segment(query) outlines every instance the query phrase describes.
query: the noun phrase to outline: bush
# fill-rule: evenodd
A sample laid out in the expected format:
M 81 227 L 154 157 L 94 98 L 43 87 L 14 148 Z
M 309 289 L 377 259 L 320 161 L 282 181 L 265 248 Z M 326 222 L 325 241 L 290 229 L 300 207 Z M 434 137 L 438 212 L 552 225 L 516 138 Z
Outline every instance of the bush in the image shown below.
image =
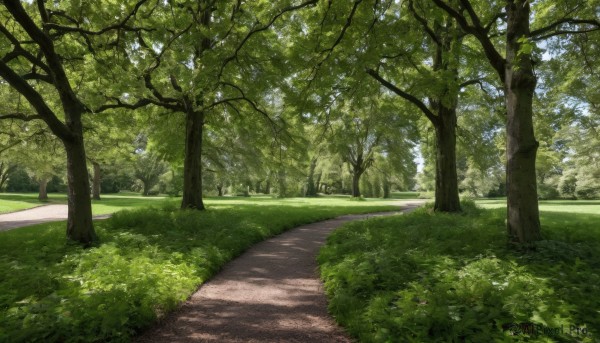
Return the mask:
M 573 172 L 567 172 L 561 176 L 559 183 L 559 191 L 561 196 L 565 198 L 572 198 L 572 199 L 576 198 L 575 192 L 576 190 L 577 178 Z
M 39 186 L 28 174 L 24 168 L 19 166 L 11 171 L 9 174 L 9 178 L 7 182 L 6 189 L 9 192 L 36 192 L 39 190 Z
M 337 216 L 341 214 L 391 210 L 389 206 L 349 203 L 339 205 L 284 205 L 280 203 L 270 206 L 239 204 L 213 207 L 206 211 L 179 210 L 174 201 L 163 206 L 116 213 L 111 219 L 94 223 L 103 244 L 87 249 L 64 243 L 64 223 L 53 223 L 0 233 L 0 268 L 3 272 L 0 277 L 0 342 L 129 342 L 131 336 L 183 302 L 198 286 L 219 270 L 225 262 L 240 254 L 254 243 L 298 225 Z
M 363 342 L 595 342 L 600 328 L 600 319 L 595 313 L 600 306 L 600 274 L 595 266 L 600 265 L 600 257 L 594 253 L 600 243 L 600 233 L 589 228 L 598 226 L 598 217 L 584 218 L 579 214 L 559 213 L 543 216 L 546 240 L 538 243 L 535 252 L 520 253 L 506 248 L 505 210 L 481 210 L 470 202 L 462 204 L 463 214 L 434 213 L 429 206 L 407 215 L 375 219 L 347 224 L 333 233 L 318 257 L 321 273 L 329 300 L 329 309 L 336 319 L 352 335 Z M 531 334 L 515 331 L 528 325 L 547 329 L 564 328 L 563 333 Z M 585 328 L 587 335 L 574 336 L 568 332 L 571 327 Z
M 548 200 L 555 199 L 559 198 L 559 191 L 554 187 L 550 185 L 545 184 L 541 184 L 539 185 L 538 186 L 538 197 L 541 199 Z

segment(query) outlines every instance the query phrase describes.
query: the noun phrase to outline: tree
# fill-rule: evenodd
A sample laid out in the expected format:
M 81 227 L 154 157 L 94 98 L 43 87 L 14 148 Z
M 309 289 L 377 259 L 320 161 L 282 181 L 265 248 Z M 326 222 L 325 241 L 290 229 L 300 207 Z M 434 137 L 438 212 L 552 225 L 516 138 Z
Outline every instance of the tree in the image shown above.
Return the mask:
M 348 164 L 352 179 L 352 197 L 361 197 L 360 186 L 360 178 L 373 164 L 378 153 L 384 153 L 390 156 L 397 155 L 406 156 L 405 150 L 411 157 L 412 142 L 415 138 L 410 132 L 412 128 L 410 124 L 402 114 L 404 110 L 393 105 L 389 95 L 381 94 L 381 95 L 361 99 L 354 98 L 336 109 L 338 118 L 333 120 L 333 130 L 331 140 L 332 149 L 339 154 L 344 162 Z
M 435 200 L 434 207 L 435 211 L 452 212 L 460 211 L 460 207 L 456 166 L 456 133 L 458 97 L 460 90 L 470 84 L 481 81 L 477 79 L 469 80 L 461 84 L 459 73 L 460 61 L 463 57 L 462 48 L 464 34 L 450 18 L 438 15 L 422 1 L 410 1 L 407 6 L 412 17 L 421 27 L 419 33 L 424 32 L 429 40 L 426 46 L 425 56 L 433 61 L 430 69 L 418 62 L 412 65 L 415 71 L 410 78 L 417 78 L 416 84 L 425 84 L 422 79 L 430 79 L 427 83 L 429 92 L 427 104 L 413 91 L 405 91 L 382 76 L 377 70 L 368 69 L 367 73 L 380 82 L 383 86 L 414 105 L 420 110 L 433 126 L 435 130 L 435 145 L 436 149 L 435 160 L 436 169 L 435 176 Z M 411 64 L 405 67 L 398 63 L 398 59 L 408 47 L 399 46 L 399 52 L 384 50 L 382 59 L 385 65 L 392 64 L 386 68 L 388 74 L 401 66 L 403 74 Z M 407 89 L 415 89 L 415 85 L 408 85 Z M 408 34 L 411 39 L 422 35 L 412 36 Z M 413 57 L 406 58 L 414 61 Z M 427 12 L 422 13 L 424 7 Z M 430 88 L 431 83 L 436 86 Z
M 548 23 L 542 27 L 531 30 L 531 1 L 521 0 L 510 0 L 492 3 L 463 0 L 458 1 L 460 9 L 452 1 L 440 0 L 432 0 L 435 4 L 453 17 L 465 32 L 474 36 L 479 42 L 489 62 L 496 72 L 504 86 L 505 102 L 507 113 L 507 184 L 508 190 L 507 229 L 510 241 L 522 244 L 529 244 L 541 238 L 535 167 L 536 154 L 539 144 L 535 139 L 533 123 L 533 98 L 537 81 L 534 70 L 533 50 L 537 41 L 561 34 L 568 34 L 600 28 L 600 23 L 596 20 L 587 20 L 576 17 L 586 13 L 587 6 L 581 1 L 579 7 L 568 6 L 577 10 L 560 13 L 571 13 L 572 17 L 564 17 Z M 506 17 L 506 29 L 505 40 L 498 44 L 491 36 L 492 29 L 497 28 L 498 20 Z M 498 51 L 501 46 L 505 46 L 505 57 Z M 578 30 L 577 26 L 586 26 Z M 499 8 L 504 5 L 504 12 Z M 588 24 L 595 27 L 589 29 Z
M 135 168 L 135 177 L 141 181 L 143 185 L 142 194 L 146 196 L 150 195 L 151 189 L 158 184 L 161 175 L 162 175 L 168 171 L 167 165 L 163 162 L 157 154 L 150 152 L 141 152 L 137 158 Z
M 101 11 L 88 11 L 92 6 L 79 6 L 75 3 L 38 1 L 34 4 L 13 0 L 2 1 L 1 15 L 5 20 L 0 26 L 0 33 L 5 43 L 0 60 L 0 75 L 4 80 L 3 84 L 8 84 L 27 100 L 29 106 L 0 116 L 0 119 L 43 120 L 51 131 L 64 145 L 67 157 L 68 205 L 67 238 L 88 245 L 97 240 L 92 221 L 90 192 L 83 133 L 82 115 L 93 110 L 84 103 L 85 99 L 74 86 L 73 72 L 84 74 L 82 69 L 89 60 L 82 56 L 102 46 L 107 50 L 106 41 L 115 40 L 117 46 L 119 34 L 123 31 L 136 28 L 128 26 L 128 22 L 138 11 L 144 0 L 133 4 L 129 3 L 110 8 L 114 15 L 108 16 L 112 22 L 107 24 L 104 17 L 98 15 Z M 102 42 L 95 38 L 104 36 Z
M 243 112 L 260 114 L 271 122 L 267 112 L 257 103 L 261 96 L 254 96 L 270 88 L 260 68 L 268 63 L 252 63 L 256 59 L 265 61 L 278 59 L 269 56 L 278 44 L 275 33 L 269 31 L 276 21 L 288 13 L 314 5 L 317 1 L 311 0 L 294 5 L 284 1 L 266 6 L 262 3 L 246 2 L 217 2 L 204 0 L 177 5 L 169 2 L 157 4 L 156 15 L 150 19 L 155 30 L 139 33 L 133 41 L 132 45 L 140 47 L 132 51 L 132 57 L 137 61 L 146 94 L 136 94 L 142 104 L 150 104 L 175 113 L 183 114 L 185 118 L 185 131 L 184 178 L 182 208 L 204 209 L 202 198 L 202 154 L 205 123 L 213 116 L 219 114 L 226 117 Z M 267 38 L 261 41 L 255 38 L 259 33 Z M 244 49 L 249 44 L 255 44 L 256 49 Z M 242 69 L 237 65 L 246 65 Z

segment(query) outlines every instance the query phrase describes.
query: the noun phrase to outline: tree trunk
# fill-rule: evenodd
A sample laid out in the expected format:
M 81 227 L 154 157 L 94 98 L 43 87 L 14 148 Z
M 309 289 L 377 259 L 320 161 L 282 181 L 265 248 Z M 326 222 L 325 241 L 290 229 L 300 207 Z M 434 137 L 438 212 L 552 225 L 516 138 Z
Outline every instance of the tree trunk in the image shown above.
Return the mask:
M 354 166 L 353 165 L 352 185 L 352 197 L 360 197 L 361 195 L 359 187 L 360 182 L 360 178 L 362 174 L 362 173 L 361 169 Z
M 39 183 L 39 189 L 38 200 L 41 201 L 47 201 L 48 199 L 47 189 L 48 179 L 46 178 L 41 178 L 38 183 Z
M 186 114 L 186 139 L 185 146 L 184 171 L 183 196 L 181 206 L 182 209 L 190 209 L 205 210 L 202 197 L 202 167 L 201 162 L 204 119 L 204 112 L 191 111 Z
M 287 191 L 286 188 L 286 180 L 285 171 L 282 169 L 281 168 L 278 172 L 278 177 L 279 191 L 278 198 L 285 198 L 286 196 Z
M 270 175 L 269 177 L 266 181 L 265 187 L 264 194 L 271 194 L 271 184 Z
M 535 164 L 537 149 L 539 144 L 535 138 L 533 126 L 533 97 L 537 81 L 533 71 L 533 67 L 530 54 L 519 52 L 522 44 L 519 40 L 523 37 L 528 37 L 530 32 L 529 23 L 530 7 L 529 2 L 515 1 L 509 1 L 507 5 L 508 22 L 507 27 L 507 41 L 506 52 L 507 60 L 505 74 L 505 86 L 507 117 L 507 185 L 508 189 L 507 208 L 507 229 L 510 240 L 515 243 L 528 244 L 541 239 L 537 192 Z
M 317 158 L 313 158 L 309 166 L 309 170 L 307 180 L 306 191 L 305 196 L 309 197 L 313 197 L 317 195 L 317 191 L 315 187 L 314 174 L 316 168 L 317 162 Z
M 434 210 L 444 212 L 458 212 L 461 210 L 459 197 L 456 164 L 456 108 L 447 108 L 442 105 L 438 111 L 439 119 L 434 127 L 436 132 L 436 156 L 435 199 Z
M 7 181 L 8 181 L 9 175 L 17 166 L 17 165 L 3 163 L 0 163 L 0 191 L 2 191 Z
M 93 177 L 92 194 L 92 198 L 95 200 L 101 200 L 100 196 L 101 190 L 101 169 L 99 163 L 95 162 L 93 162 Z
M 221 185 L 217 185 L 216 187 L 218 191 L 218 196 L 221 197 L 223 196 L 223 186 Z
M 256 194 L 261 193 L 261 183 L 262 183 L 261 181 L 257 181 L 255 184 L 255 192 Z
M 143 188 L 142 193 L 143 196 L 148 196 L 150 192 L 150 182 L 146 180 L 141 180 L 143 184 Z
M 384 199 L 388 199 L 391 197 L 390 194 L 391 186 L 389 180 L 386 178 L 384 178 L 383 183 L 383 197 Z
M 68 203 L 67 237 L 72 240 L 88 245 L 97 240 L 92 221 L 92 216 L 89 177 L 86 161 L 85 149 L 82 135 L 78 135 L 71 141 L 63 141 L 67 156 Z
M 322 172 L 317 175 L 316 186 L 315 184 L 316 194 L 314 195 L 318 195 L 318 194 L 321 190 L 321 184 Z

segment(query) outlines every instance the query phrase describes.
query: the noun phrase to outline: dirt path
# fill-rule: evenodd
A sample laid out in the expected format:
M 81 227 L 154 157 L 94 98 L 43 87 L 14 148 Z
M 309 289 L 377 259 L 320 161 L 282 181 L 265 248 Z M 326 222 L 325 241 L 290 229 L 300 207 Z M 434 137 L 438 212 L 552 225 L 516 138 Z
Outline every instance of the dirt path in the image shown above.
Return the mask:
M 57 205 L 46 205 L 11 213 L 0 214 L 0 232 L 22 227 L 48 222 L 66 220 L 68 212 L 67 205 L 55 204 Z M 95 216 L 94 219 L 103 219 L 108 217 L 106 214 L 101 216 Z
M 203 286 L 178 310 L 134 340 L 138 342 L 315 342 L 352 342 L 329 316 L 327 310 L 327 302 L 318 273 L 315 257 L 331 231 L 349 221 L 390 214 L 350 215 L 298 227 L 254 246 L 245 253 L 225 266 L 221 272 Z M 420 202 L 403 203 L 403 213 L 420 206 Z

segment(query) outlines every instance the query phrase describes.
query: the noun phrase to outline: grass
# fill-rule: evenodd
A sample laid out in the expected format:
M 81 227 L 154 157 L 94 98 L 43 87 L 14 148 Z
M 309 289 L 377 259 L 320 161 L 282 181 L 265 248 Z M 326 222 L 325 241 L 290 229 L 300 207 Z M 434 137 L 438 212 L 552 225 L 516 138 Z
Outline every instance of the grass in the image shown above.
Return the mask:
M 94 215 L 110 214 L 125 209 L 130 209 L 147 206 L 165 201 L 175 201 L 175 200 L 160 196 L 152 197 L 143 197 L 136 193 L 120 193 L 118 194 L 112 194 L 102 195 L 102 200 L 98 201 L 92 201 L 92 210 Z M 67 204 L 67 198 L 65 194 L 59 194 L 53 193 L 49 194 L 49 200 L 41 203 L 37 198 L 37 193 L 0 193 L 0 213 L 6 213 L 18 211 L 48 204 Z
M 539 203 L 541 212 L 566 212 L 571 213 L 594 214 L 600 215 L 600 200 L 540 200 Z M 506 199 L 481 199 L 476 201 L 476 203 L 483 208 L 493 209 L 494 208 L 506 208 Z
M 351 334 L 363 342 L 599 342 L 600 335 L 600 256 L 597 252 L 600 245 L 600 202 L 568 202 L 551 201 L 540 203 L 544 238 L 533 252 L 517 252 L 507 247 L 504 224 L 506 211 L 503 207 L 487 210 L 477 208 L 471 203 L 464 203 L 465 213 L 461 215 L 439 214 L 427 209 L 420 209 L 409 215 L 375 219 L 349 224 L 335 231 L 321 251 L 319 261 L 330 302 L 330 312 Z M 499 206 L 486 200 L 485 206 Z
M 66 203 L 66 195 L 62 194 L 49 194 L 49 200 L 46 202 L 40 202 L 37 198 L 37 194 L 29 193 L 0 193 L 0 213 L 6 213 L 18 211 L 35 207 L 47 204 L 62 203 Z
M 420 194 L 419 192 L 391 192 L 390 194 L 391 198 L 396 199 L 418 199 Z
M 241 198 L 207 199 L 209 209 L 203 212 L 177 210 L 177 201 L 168 201 L 157 206 L 118 212 L 110 219 L 95 224 L 102 243 L 90 249 L 65 244 L 64 222 L 44 224 L 0 233 L 0 308 L 0 342 L 82 342 L 129 341 L 130 337 L 176 307 L 225 263 L 241 253 L 254 243 L 293 227 L 347 213 L 361 213 L 394 209 L 388 201 L 373 201 L 351 202 L 344 198 L 290 199 L 279 200 L 264 198 Z

